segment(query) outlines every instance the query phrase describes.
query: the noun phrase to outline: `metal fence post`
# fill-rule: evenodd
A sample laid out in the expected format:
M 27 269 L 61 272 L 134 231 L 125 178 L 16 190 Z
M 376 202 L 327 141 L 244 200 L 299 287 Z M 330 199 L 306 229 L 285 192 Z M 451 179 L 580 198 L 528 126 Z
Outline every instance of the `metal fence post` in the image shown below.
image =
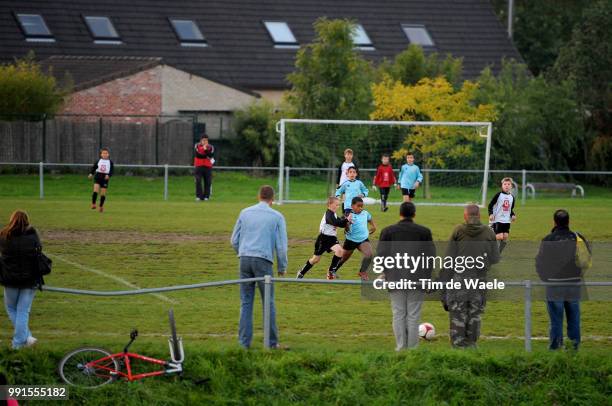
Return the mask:
M 44 166 L 43 161 L 39 162 L 39 195 L 40 199 L 44 199 Z
M 285 194 L 284 198 L 285 200 L 289 199 L 290 186 L 289 181 L 290 183 L 290 168 L 291 167 L 287 166 L 285 168 Z
M 164 200 L 167 201 L 168 199 L 168 170 L 169 172 L 168 164 L 164 164 Z
M 521 200 L 522 205 L 525 205 L 526 201 L 526 185 L 527 173 L 525 169 L 522 169 L 522 191 Z
M 264 348 L 270 348 L 270 328 L 271 320 L 270 322 L 271 310 L 271 297 L 272 277 L 269 275 L 264 275 L 264 286 L 263 323 L 264 335 L 263 333 Z
M 525 309 L 524 307 L 525 326 L 524 324 L 525 329 L 524 333 L 525 337 L 525 350 L 530 353 L 532 349 L 531 343 L 532 333 L 532 321 L 531 317 L 532 299 L 532 285 L 530 280 L 525 280 Z

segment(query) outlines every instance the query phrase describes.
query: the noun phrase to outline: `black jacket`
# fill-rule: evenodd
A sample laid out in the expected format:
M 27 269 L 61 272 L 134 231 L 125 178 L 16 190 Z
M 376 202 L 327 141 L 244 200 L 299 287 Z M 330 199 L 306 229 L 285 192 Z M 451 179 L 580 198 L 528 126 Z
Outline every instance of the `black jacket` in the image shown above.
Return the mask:
M 567 227 L 555 227 L 550 234 L 545 237 L 542 241 L 536 259 L 536 270 L 542 281 L 557 282 L 576 282 L 582 280 L 582 271 L 576 264 L 576 234 Z M 581 235 L 582 239 L 587 240 Z
M 407 254 L 414 257 L 423 256 L 427 257 L 436 255 L 436 249 L 432 239 L 431 231 L 426 227 L 416 224 L 410 219 L 404 219 L 393 225 L 384 228 L 381 232 L 376 255 L 386 257 Z M 422 266 L 413 273 L 404 269 L 387 268 L 384 272 L 386 281 L 398 281 L 402 279 L 412 280 L 418 282 L 419 279 L 430 279 L 433 269 L 426 266 Z
M 0 239 L 0 251 L 4 275 L 15 275 L 27 273 L 30 275 L 38 275 L 38 260 L 37 253 L 39 248 L 42 248 L 39 237 L 36 231 L 33 227 L 29 227 L 23 234 L 14 236 L 9 239 Z M 23 282 L 17 283 L 7 281 L 3 282 L 4 286 L 16 288 L 32 288 L 41 284 L 42 280 L 40 276 L 35 277 L 33 276 L 25 279 Z

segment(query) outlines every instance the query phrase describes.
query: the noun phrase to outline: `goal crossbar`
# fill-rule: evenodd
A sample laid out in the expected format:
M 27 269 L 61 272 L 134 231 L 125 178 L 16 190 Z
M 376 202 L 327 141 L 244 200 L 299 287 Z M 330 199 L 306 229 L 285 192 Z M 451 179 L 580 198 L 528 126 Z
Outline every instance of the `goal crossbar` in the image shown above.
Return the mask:
M 282 118 L 276 124 L 276 131 L 280 134 L 279 149 L 278 186 L 278 204 L 284 204 L 284 178 L 283 174 L 285 163 L 285 132 L 287 123 L 322 124 L 353 125 L 367 125 L 372 126 L 376 125 L 397 126 L 452 126 L 463 127 L 486 128 L 486 134 L 481 136 L 486 137 L 484 171 L 482 189 L 482 193 L 480 205 L 484 206 L 486 205 L 490 155 L 492 130 L 492 122 L 464 122 L 442 121 L 392 121 L 360 120 L 311 119 L 294 119 Z

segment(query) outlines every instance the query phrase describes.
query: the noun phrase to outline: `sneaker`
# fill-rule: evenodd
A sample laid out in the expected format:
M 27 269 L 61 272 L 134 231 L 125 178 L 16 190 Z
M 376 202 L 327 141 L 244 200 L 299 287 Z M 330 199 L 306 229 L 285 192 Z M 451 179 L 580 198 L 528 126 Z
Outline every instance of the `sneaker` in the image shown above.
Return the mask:
M 101 214 L 104 210 L 104 207 L 102 206 L 99 207 L 99 211 Z
M 37 342 L 38 341 L 35 337 L 29 336 L 26 341 L 25 345 L 23 346 L 27 347 L 31 347 L 34 346 Z
M 97 204 L 92 204 L 91 207 L 92 210 L 95 210 L 97 208 L 96 205 Z
M 298 271 L 296 277 L 296 279 L 300 279 L 304 278 L 304 275 L 300 272 L 302 271 Z
M 287 351 L 291 349 L 288 346 L 278 343 L 269 347 L 272 350 L 282 350 Z
M 205 198 L 202 200 L 207 201 L 209 200 L 209 198 Z
M 367 272 L 359 272 L 358 275 L 362 281 L 368 281 L 369 279 Z
M 389 208 L 386 206 L 385 206 L 383 210 L 383 212 L 387 212 Z
M 332 280 L 337 279 L 337 277 L 335 273 L 336 272 L 328 272 L 327 275 L 327 280 Z
M 203 200 L 198 197 L 196 197 L 195 200 L 197 202 L 202 201 L 200 200 Z

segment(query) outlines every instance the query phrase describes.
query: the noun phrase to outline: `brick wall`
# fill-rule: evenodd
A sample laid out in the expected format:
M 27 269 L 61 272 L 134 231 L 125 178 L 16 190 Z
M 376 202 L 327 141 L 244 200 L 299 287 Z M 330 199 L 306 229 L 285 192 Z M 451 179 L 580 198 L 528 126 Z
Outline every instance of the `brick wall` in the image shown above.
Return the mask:
M 162 79 L 161 68 L 160 66 L 129 76 L 113 80 L 91 88 L 75 92 L 71 95 L 61 111 L 65 114 L 136 115 L 158 115 L 162 113 Z

